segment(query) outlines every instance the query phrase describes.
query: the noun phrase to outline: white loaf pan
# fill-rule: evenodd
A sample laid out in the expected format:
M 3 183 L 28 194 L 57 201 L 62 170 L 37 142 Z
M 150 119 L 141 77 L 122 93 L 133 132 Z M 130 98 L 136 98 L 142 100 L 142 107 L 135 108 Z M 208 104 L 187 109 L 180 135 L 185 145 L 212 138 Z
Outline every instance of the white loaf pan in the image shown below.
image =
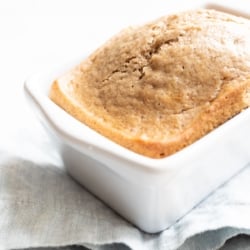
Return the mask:
M 72 117 L 51 101 L 48 96 L 49 89 L 52 81 L 65 70 L 61 70 L 48 74 L 37 74 L 25 82 L 25 91 L 32 107 L 37 109 L 43 123 L 55 140 L 56 146 L 60 151 L 68 172 L 80 183 L 129 221 L 144 231 L 151 233 L 159 232 L 170 226 L 183 216 L 202 200 L 218 187 L 239 171 L 250 162 L 250 109 L 248 108 L 201 139 L 177 153 L 171 156 L 161 159 L 153 159 L 139 155 L 120 146 L 92 130 Z

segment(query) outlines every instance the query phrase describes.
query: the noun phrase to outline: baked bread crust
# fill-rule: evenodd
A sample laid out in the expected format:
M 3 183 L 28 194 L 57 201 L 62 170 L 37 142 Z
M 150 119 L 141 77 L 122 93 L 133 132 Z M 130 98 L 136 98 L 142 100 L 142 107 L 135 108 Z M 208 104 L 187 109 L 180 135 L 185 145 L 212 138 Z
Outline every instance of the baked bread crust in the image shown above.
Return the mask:
M 212 10 L 194 10 L 164 17 L 143 26 L 125 29 L 104 44 L 80 64 L 54 81 L 50 91 L 50 98 L 61 107 L 76 118 L 100 133 L 121 145 L 138 153 L 154 158 L 161 158 L 172 154 L 197 140 L 244 109 L 250 106 L 250 21 L 242 18 Z

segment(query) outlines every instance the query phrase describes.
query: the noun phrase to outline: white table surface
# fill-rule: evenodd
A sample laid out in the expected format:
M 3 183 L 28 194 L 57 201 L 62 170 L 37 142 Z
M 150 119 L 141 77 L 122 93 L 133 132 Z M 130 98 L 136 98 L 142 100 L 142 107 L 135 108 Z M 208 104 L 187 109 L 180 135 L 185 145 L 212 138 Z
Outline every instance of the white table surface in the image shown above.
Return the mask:
M 25 103 L 23 93 L 23 84 L 26 78 L 35 71 L 44 69 L 77 58 L 83 57 L 103 43 L 109 37 L 124 27 L 145 22 L 166 14 L 174 10 L 181 10 L 190 7 L 190 3 L 201 4 L 205 2 L 201 0 L 191 1 L 163 1 L 158 0 L 140 1 L 129 0 L 123 1 L 107 0 L 103 1 L 93 0 L 89 1 L 79 0 L 0 0 L 0 113 L 1 117 L 0 124 L 0 148 L 18 155 L 25 157 L 27 152 L 25 147 L 29 142 L 27 138 L 23 141 L 24 139 L 19 131 L 31 129 L 35 122 L 31 117 L 32 113 Z M 232 247 L 237 245 L 237 249 L 250 249 L 250 241 L 248 237 L 239 238 L 229 242 L 223 250 L 228 249 L 236 249 Z M 237 0 L 237 4 L 243 11 L 247 1 L 243 0 L 241 5 Z M 235 1 L 225 1 L 231 7 Z M 23 143 L 24 147 L 19 147 Z

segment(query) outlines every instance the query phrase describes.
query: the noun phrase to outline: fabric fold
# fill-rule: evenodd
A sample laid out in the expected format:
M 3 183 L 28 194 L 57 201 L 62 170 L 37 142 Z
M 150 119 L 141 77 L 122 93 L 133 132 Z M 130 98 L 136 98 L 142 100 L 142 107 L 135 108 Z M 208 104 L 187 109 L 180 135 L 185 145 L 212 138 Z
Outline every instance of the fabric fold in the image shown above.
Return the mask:
M 216 191 L 170 228 L 158 234 L 146 234 L 135 227 L 121 217 L 72 179 L 59 164 L 39 164 L 17 157 L 1 160 L 0 165 L 0 245 L 3 249 L 15 249 L 45 247 L 60 247 L 74 245 L 84 246 L 94 250 L 113 249 L 125 249 L 146 250 L 153 249 L 158 250 L 167 249 L 172 250 L 177 249 L 181 250 L 192 249 L 216 249 L 222 246 L 226 240 L 240 233 L 250 234 L 250 198 L 248 194 L 250 187 L 250 166 L 248 166 L 236 176 Z

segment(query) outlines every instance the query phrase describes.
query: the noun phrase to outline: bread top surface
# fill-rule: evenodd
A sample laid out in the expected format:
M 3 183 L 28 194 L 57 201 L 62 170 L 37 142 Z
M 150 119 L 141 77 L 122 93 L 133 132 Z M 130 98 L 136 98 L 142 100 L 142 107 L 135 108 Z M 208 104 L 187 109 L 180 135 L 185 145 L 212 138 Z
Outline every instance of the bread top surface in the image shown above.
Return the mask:
M 112 38 L 79 65 L 55 81 L 59 88 L 52 87 L 51 98 L 75 117 L 117 142 L 140 153 L 154 157 L 158 157 L 171 154 L 194 141 L 231 117 L 249 105 L 250 53 L 250 21 L 227 14 L 211 10 L 194 10 L 161 18 L 143 26 L 127 28 Z M 237 95 L 235 100 L 231 97 L 238 105 L 234 110 L 224 99 L 227 94 Z M 210 125 L 206 128 L 196 125 L 199 119 L 207 120 L 205 116 L 209 116 Z M 218 105 L 227 110 L 227 115 L 216 114 Z M 180 144 L 175 149 L 168 151 L 167 147 L 169 142 Z M 66 97 L 65 101 L 59 100 L 58 88 L 65 93 Z M 144 153 L 140 145 L 156 152 Z

